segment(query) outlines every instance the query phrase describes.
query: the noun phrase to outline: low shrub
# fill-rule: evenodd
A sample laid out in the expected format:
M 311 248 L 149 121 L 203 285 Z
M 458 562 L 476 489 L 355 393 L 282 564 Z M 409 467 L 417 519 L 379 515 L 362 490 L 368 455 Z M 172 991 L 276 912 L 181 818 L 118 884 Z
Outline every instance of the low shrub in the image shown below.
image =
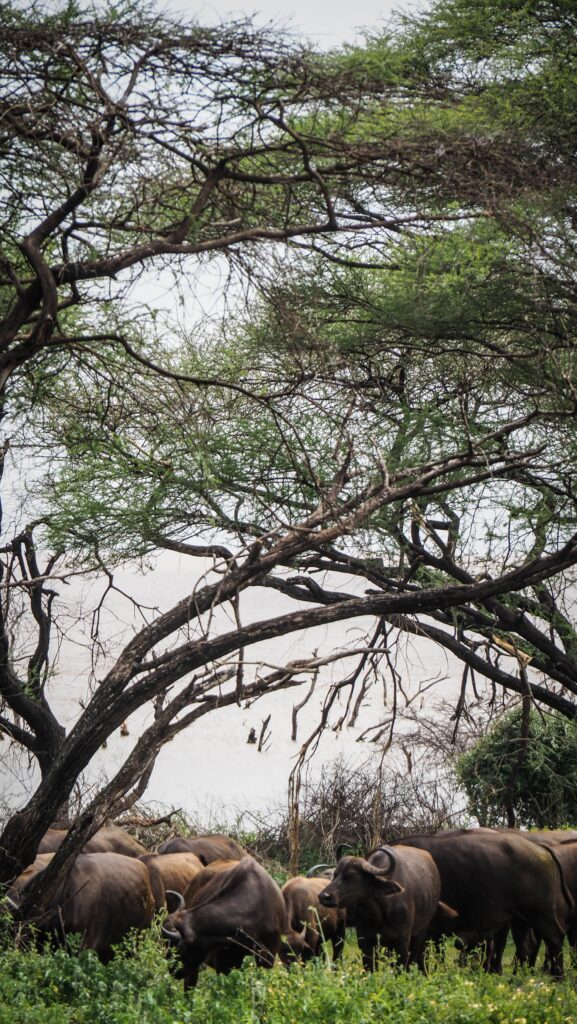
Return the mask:
M 522 973 L 495 977 L 474 970 L 455 970 L 453 949 L 449 949 L 448 962 L 433 962 L 427 978 L 414 970 L 399 973 L 386 964 L 370 976 L 360 966 L 355 943 L 348 944 L 344 965 L 336 968 L 324 961 L 288 970 L 279 967 L 267 972 L 246 961 L 243 970 L 217 977 L 211 969 L 202 970 L 197 989 L 184 993 L 182 983 L 174 980 L 157 935 L 150 933 L 128 941 L 112 963 L 104 967 L 90 951 L 72 957 L 63 952 L 24 952 L 8 948 L 0 952 L 0 1024 L 303 1024 L 389 1024 L 545 1024 L 568 1024 L 577 1019 L 577 993 L 573 974 L 564 983 Z

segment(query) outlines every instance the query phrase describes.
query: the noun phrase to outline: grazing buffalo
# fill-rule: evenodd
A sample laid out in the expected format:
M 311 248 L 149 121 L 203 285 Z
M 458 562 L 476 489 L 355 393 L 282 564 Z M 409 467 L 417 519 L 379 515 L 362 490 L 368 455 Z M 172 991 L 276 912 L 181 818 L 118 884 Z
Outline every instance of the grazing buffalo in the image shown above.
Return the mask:
M 287 911 L 287 931 L 280 950 L 281 959 L 288 964 L 298 958 L 305 961 L 321 954 L 324 942 L 332 941 L 334 961 L 338 960 L 341 956 L 345 941 L 346 915 L 345 910 L 322 906 L 319 900 L 319 894 L 327 887 L 328 879 L 298 876 L 287 881 L 282 889 Z
M 286 930 L 286 913 L 284 900 L 278 885 L 254 859 L 247 856 L 229 868 L 212 872 L 212 877 L 193 895 L 186 909 L 182 899 L 182 909 L 170 915 L 163 927 L 163 932 L 177 947 L 182 960 L 182 968 L 178 975 L 184 979 L 185 988 L 196 984 L 201 963 L 208 962 L 221 974 L 240 966 L 245 955 L 253 955 L 260 966 L 272 967 L 281 942 L 281 936 Z
M 167 854 L 188 852 L 193 853 L 206 865 L 217 859 L 239 860 L 248 854 L 234 839 L 224 835 L 206 835 L 190 837 L 175 836 L 162 843 L 158 848 L 157 853 L 162 855 Z
M 82 948 L 94 949 L 104 963 L 111 959 L 113 946 L 120 942 L 132 928 L 142 929 L 149 926 L 154 916 L 155 906 L 147 869 L 139 860 L 116 853 L 79 854 L 66 883 L 62 885 L 48 908 L 32 922 L 37 929 L 40 942 L 51 936 L 63 944 L 71 933 L 81 933 Z M 54 854 L 41 854 L 14 882 L 8 893 L 8 904 L 17 918 L 20 900 L 28 882 L 39 872 L 46 869 Z
M 508 928 L 512 927 L 514 937 L 518 926 L 532 928 L 535 935 L 545 941 L 551 973 L 558 976 L 562 973 L 562 945 L 573 902 L 565 884 L 559 862 L 551 848 L 531 843 L 519 833 L 481 829 L 462 829 L 434 835 L 407 837 L 392 844 L 395 850 L 407 845 L 429 852 L 438 869 L 441 880 L 441 899 L 459 913 L 456 920 L 441 927 L 435 922 L 431 933 L 436 937 L 442 932 L 451 931 L 458 934 L 465 947 L 486 941 L 492 945 L 492 954 L 485 965 L 488 970 L 499 972 Z
M 84 846 L 82 852 L 87 853 L 105 853 L 112 852 L 131 857 L 139 857 L 148 852 L 146 848 L 121 828 L 117 826 L 100 828 Z M 57 851 L 68 833 L 66 830 L 52 828 L 47 830 L 40 842 L 38 854 L 53 853 Z
M 160 910 L 166 906 L 166 890 L 183 894 L 192 880 L 197 874 L 205 869 L 202 863 L 196 855 L 191 853 L 179 853 L 162 855 L 148 853 L 138 858 L 146 867 L 148 871 L 156 909 Z
M 408 847 L 391 849 L 385 845 L 374 850 L 368 858 L 346 856 L 338 862 L 333 879 L 319 894 L 319 902 L 326 907 L 345 908 L 348 924 L 355 927 L 365 969 L 374 970 L 376 952 L 380 946 L 394 954 L 404 967 L 414 962 L 424 968 L 424 946 L 428 928 L 439 907 L 441 884 L 438 871 L 431 857 L 424 851 Z M 449 907 L 441 906 L 441 910 L 451 915 Z

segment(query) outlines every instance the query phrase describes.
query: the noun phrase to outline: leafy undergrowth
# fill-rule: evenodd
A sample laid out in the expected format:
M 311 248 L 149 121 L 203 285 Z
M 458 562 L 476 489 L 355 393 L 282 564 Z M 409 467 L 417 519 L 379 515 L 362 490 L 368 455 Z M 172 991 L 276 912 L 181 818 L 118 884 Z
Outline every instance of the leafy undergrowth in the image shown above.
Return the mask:
M 386 965 L 373 975 L 364 974 L 354 954 L 348 956 L 344 967 L 331 967 L 324 962 L 288 970 L 279 967 L 267 972 L 246 961 L 244 969 L 218 978 L 210 968 L 203 971 L 197 989 L 184 994 L 182 984 L 172 978 L 159 941 L 149 934 L 105 968 L 90 951 L 72 957 L 62 950 L 42 953 L 5 948 L 0 954 L 0 1024 L 226 1024 L 370 1024 L 503 1024 L 573 1024 L 577 1019 L 577 990 L 575 974 L 556 984 L 543 975 L 486 976 L 477 971 L 457 969 L 454 964 L 433 964 L 427 978 L 414 971 L 399 974 Z

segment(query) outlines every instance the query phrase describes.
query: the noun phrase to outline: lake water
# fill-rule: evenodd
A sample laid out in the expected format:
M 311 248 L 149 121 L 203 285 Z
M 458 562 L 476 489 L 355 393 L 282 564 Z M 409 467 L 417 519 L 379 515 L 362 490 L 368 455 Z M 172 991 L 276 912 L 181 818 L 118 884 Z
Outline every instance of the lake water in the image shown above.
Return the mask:
M 273 806 L 286 803 L 287 780 L 303 741 L 317 724 L 328 685 L 352 670 L 354 659 L 321 668 L 317 689 L 300 715 L 297 741 L 291 739 L 292 708 L 303 698 L 307 685 L 265 698 L 249 706 L 223 708 L 206 716 L 165 746 L 157 761 L 145 799 L 167 807 L 176 807 L 215 823 L 234 820 L 238 809 L 249 810 L 258 817 L 269 814 Z M 91 647 L 86 631 L 75 621 L 80 611 L 97 603 L 96 588 L 73 585 L 59 590 L 67 596 L 69 637 L 62 642 L 59 671 L 49 688 L 50 701 L 59 719 L 70 729 L 87 698 Z M 437 679 L 427 698 L 429 708 L 434 700 L 456 698 L 462 669 L 439 646 L 427 641 L 401 637 L 392 653 L 406 689 L 414 695 L 420 686 Z M 358 620 L 308 630 L 246 649 L 246 662 L 274 666 L 317 652 L 322 657 L 348 644 L 359 645 L 372 620 Z M 386 718 L 391 712 L 391 679 L 384 668 L 384 678 L 367 695 L 354 728 L 326 729 L 309 769 L 317 773 L 322 765 L 342 755 L 353 765 L 367 759 L 375 750 L 374 744 L 360 739 L 365 730 Z M 144 575 L 137 570 L 118 573 L 115 583 L 122 591 L 138 594 L 140 602 L 166 610 L 190 590 L 191 562 L 169 553 L 160 558 L 154 570 Z M 153 713 L 144 708 L 127 721 L 129 736 L 115 732 L 90 765 L 86 782 L 94 785 L 113 775 Z M 107 660 L 110 664 L 141 620 L 130 602 L 116 593 L 102 617 L 101 632 L 108 645 Z M 21 804 L 34 789 L 35 776 L 24 759 L 16 760 L 4 739 L 0 785 L 4 803 Z M 245 623 L 294 609 L 294 604 L 271 590 L 261 590 L 242 598 L 242 618 Z M 246 741 L 252 728 L 259 736 L 263 719 L 269 715 L 268 738 L 262 751 Z M 235 628 L 228 610 L 220 610 L 214 625 Z M 344 696 L 335 706 L 330 720 L 333 727 L 345 710 Z M 104 675 L 105 662 L 97 675 Z

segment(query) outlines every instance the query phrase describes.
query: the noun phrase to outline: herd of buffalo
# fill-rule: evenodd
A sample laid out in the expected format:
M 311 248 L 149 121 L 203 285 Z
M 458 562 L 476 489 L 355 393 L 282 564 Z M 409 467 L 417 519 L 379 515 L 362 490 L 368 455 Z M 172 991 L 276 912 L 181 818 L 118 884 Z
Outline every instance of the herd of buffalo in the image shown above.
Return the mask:
M 398 964 L 424 966 L 425 943 L 453 934 L 464 957 L 472 949 L 480 950 L 486 970 L 500 972 L 507 936 L 512 932 L 518 963 L 535 964 L 540 944 L 544 942 L 546 967 L 554 977 L 562 974 L 562 947 L 566 935 L 572 948 L 577 948 L 577 831 L 524 832 L 478 828 L 446 830 L 433 835 L 412 836 L 375 848 L 365 856 L 341 856 L 335 866 L 321 864 L 279 886 L 255 858 L 230 837 L 219 835 L 170 838 L 152 854 L 121 828 L 102 828 L 87 844 L 51 905 L 35 922 L 40 940 L 50 934 L 63 942 L 71 932 L 81 932 L 84 947 L 94 949 L 105 962 L 129 930 L 149 927 L 157 910 L 168 909 L 161 931 L 177 948 L 182 964 L 179 974 L 187 986 L 195 984 L 202 963 L 226 973 L 251 954 L 261 966 L 273 966 L 277 954 L 285 964 L 319 955 L 330 940 L 335 961 L 342 955 L 346 925 L 355 929 L 365 968 L 372 969 L 380 948 L 394 956 Z M 5 900 L 16 919 L 23 892 L 30 879 L 45 868 L 67 833 L 51 828 L 42 840 L 36 859 L 13 883 Z

